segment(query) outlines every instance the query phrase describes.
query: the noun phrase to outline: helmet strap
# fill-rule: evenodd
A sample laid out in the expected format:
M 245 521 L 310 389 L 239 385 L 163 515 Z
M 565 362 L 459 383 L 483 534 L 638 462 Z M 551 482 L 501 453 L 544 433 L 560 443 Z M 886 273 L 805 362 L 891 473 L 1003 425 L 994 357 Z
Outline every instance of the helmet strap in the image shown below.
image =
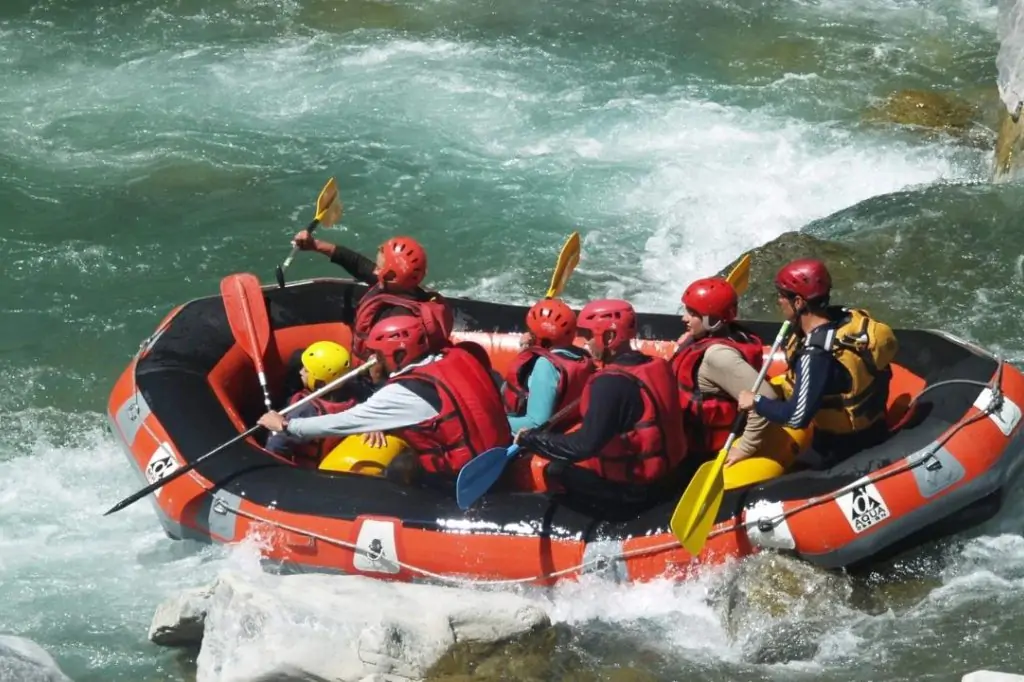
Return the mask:
M 701 316 L 702 323 L 706 331 L 710 334 L 714 333 L 720 330 L 725 324 L 723 319 L 717 319 L 717 321 L 713 323 L 711 321 L 712 317 L 708 315 Z

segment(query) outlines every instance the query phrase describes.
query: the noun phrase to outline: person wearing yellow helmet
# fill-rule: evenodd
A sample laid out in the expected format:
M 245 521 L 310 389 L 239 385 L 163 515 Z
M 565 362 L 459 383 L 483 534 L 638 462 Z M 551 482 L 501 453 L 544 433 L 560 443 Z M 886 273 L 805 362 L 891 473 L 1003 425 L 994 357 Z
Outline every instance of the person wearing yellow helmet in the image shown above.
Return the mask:
M 316 342 L 292 356 L 290 365 L 298 365 L 297 371 L 290 372 L 294 377 L 297 373 L 300 386 L 290 398 L 289 404 L 296 402 L 347 372 L 351 366 L 350 353 L 343 345 L 327 340 Z M 284 432 L 272 434 L 267 440 L 266 449 L 277 454 L 289 456 L 300 466 L 316 467 L 325 454 L 332 451 L 340 442 L 341 438 L 328 438 L 320 440 L 303 442 Z M 342 412 L 365 400 L 372 390 L 363 382 L 351 381 L 324 397 L 315 399 L 292 412 L 293 417 L 311 417 Z

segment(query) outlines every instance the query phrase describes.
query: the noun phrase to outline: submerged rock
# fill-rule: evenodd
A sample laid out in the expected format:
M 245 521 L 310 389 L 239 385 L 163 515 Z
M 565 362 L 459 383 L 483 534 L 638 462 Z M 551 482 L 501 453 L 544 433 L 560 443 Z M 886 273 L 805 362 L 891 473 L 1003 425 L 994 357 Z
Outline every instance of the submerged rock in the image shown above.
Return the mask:
M 195 633 L 201 631 L 201 647 L 197 660 L 199 682 L 242 682 L 293 679 L 339 682 L 385 679 L 391 682 L 425 679 L 436 664 L 458 645 L 467 650 L 476 645 L 486 652 L 492 644 L 506 642 L 551 626 L 547 613 L 538 603 L 515 595 L 400 583 L 387 583 L 363 577 L 318 575 L 250 576 L 227 571 L 207 590 L 192 590 L 160 606 L 151 629 L 151 638 L 159 643 L 194 644 Z M 180 627 L 174 627 L 174 613 L 180 615 Z
M 941 93 L 927 90 L 909 89 L 895 92 L 880 104 L 870 108 L 865 115 L 865 120 L 872 122 L 886 122 L 931 129 L 953 134 L 964 134 L 974 123 L 979 113 L 976 106 L 951 93 Z
M 11 635 L 0 635 L 0 681 L 35 682 L 71 682 L 48 653 L 39 645 L 28 639 Z

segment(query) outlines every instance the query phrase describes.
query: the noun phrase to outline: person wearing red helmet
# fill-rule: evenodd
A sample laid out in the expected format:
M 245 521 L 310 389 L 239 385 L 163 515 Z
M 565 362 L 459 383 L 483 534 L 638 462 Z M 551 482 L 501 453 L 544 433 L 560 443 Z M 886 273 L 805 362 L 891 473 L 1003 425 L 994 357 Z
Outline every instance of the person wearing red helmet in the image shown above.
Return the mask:
M 671 362 L 678 383 L 680 400 L 690 456 L 705 459 L 715 454 L 725 445 L 738 411 L 737 400 L 740 394 L 754 384 L 763 362 L 763 343 L 760 338 L 737 323 L 738 297 L 732 285 L 724 278 L 715 277 L 696 280 L 687 287 L 681 298 L 684 309 L 682 319 L 687 329 Z M 761 445 L 768 421 L 753 412 L 747 420 L 741 439 L 736 439 L 725 463 L 731 464 L 755 455 Z M 762 385 L 759 392 L 766 397 L 775 396 L 769 385 Z
M 890 327 L 871 318 L 866 311 L 830 305 L 832 282 L 830 273 L 822 260 L 800 259 L 787 264 L 778 271 L 775 281 L 780 309 L 795 331 L 786 348 L 788 368 L 783 389 L 785 399 L 766 398 L 744 391 L 739 400 L 739 408 L 757 413 L 771 422 L 800 429 L 814 424 L 812 459 L 803 463 L 814 468 L 826 468 L 865 448 L 879 443 L 889 435 L 885 416 L 892 373 L 890 365 L 900 346 Z
M 568 494 L 588 501 L 601 500 L 622 503 L 643 503 L 668 491 L 670 478 L 678 471 L 687 451 L 675 379 L 667 360 L 646 356 L 630 347 L 637 334 L 637 318 L 633 307 L 624 300 L 609 299 L 589 302 L 580 312 L 577 323 L 580 335 L 586 337 L 589 352 L 603 367 L 588 379 L 581 398 L 582 424 L 578 430 L 565 434 L 534 430 L 520 431 L 516 439 L 522 449 L 551 460 L 544 473 L 547 484 L 554 489 L 563 488 Z
M 586 351 L 573 345 L 577 330 L 576 313 L 560 299 L 543 299 L 529 309 L 526 316 L 527 333 L 524 340 L 525 349 L 512 361 L 505 375 L 501 391 L 512 434 L 524 429 L 538 428 L 555 414 L 581 397 L 585 385 L 595 368 L 593 361 Z M 574 424 L 579 418 L 579 410 L 571 410 L 560 421 Z
M 405 441 L 414 453 L 398 455 L 387 468 L 408 482 L 424 472 L 452 482 L 460 469 L 475 456 L 491 448 L 509 444 L 511 435 L 499 394 L 488 370 L 473 353 L 460 346 L 450 346 L 436 353 L 432 352 L 427 334 L 419 318 L 408 316 L 387 317 L 373 326 L 365 345 L 389 374 L 386 383 L 363 403 L 340 413 L 301 419 L 290 419 L 275 412 L 267 412 L 258 422 L 266 428 L 305 440 L 362 433 L 385 432 Z
M 294 235 L 293 244 L 300 249 L 320 253 L 342 267 L 354 278 L 371 286 L 359 301 L 353 324 L 353 353 L 360 359 L 365 359 L 368 354 L 363 344 L 370 330 L 377 321 L 392 316 L 411 315 L 421 318 L 426 329 L 432 350 L 439 350 L 448 345 L 448 337 L 454 324 L 454 316 L 450 306 L 438 292 L 424 290 L 421 286 L 427 271 L 427 255 L 422 246 L 414 239 L 402 236 L 390 238 L 379 247 L 375 262 L 349 248 L 313 238 L 304 230 Z

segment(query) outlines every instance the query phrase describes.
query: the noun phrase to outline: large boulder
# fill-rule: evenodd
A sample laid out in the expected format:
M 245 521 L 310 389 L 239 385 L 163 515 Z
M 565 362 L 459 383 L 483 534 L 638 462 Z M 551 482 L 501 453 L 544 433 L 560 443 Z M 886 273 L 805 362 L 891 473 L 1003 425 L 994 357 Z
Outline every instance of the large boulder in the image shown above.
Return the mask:
M 28 639 L 11 635 L 0 635 L 0 680 L 23 682 L 71 682 L 48 653 L 36 643 Z
M 248 682 L 294 678 L 308 681 L 357 682 L 370 678 L 397 682 L 425 679 L 432 668 L 454 648 L 508 642 L 550 627 L 549 616 L 539 603 L 509 593 L 462 590 L 437 586 L 384 582 L 356 576 L 301 575 L 277 576 L 224 572 L 208 590 L 193 590 L 160 606 L 150 632 L 153 642 L 194 646 L 198 622 L 202 622 L 197 682 Z M 185 624 L 176 628 L 174 614 Z

